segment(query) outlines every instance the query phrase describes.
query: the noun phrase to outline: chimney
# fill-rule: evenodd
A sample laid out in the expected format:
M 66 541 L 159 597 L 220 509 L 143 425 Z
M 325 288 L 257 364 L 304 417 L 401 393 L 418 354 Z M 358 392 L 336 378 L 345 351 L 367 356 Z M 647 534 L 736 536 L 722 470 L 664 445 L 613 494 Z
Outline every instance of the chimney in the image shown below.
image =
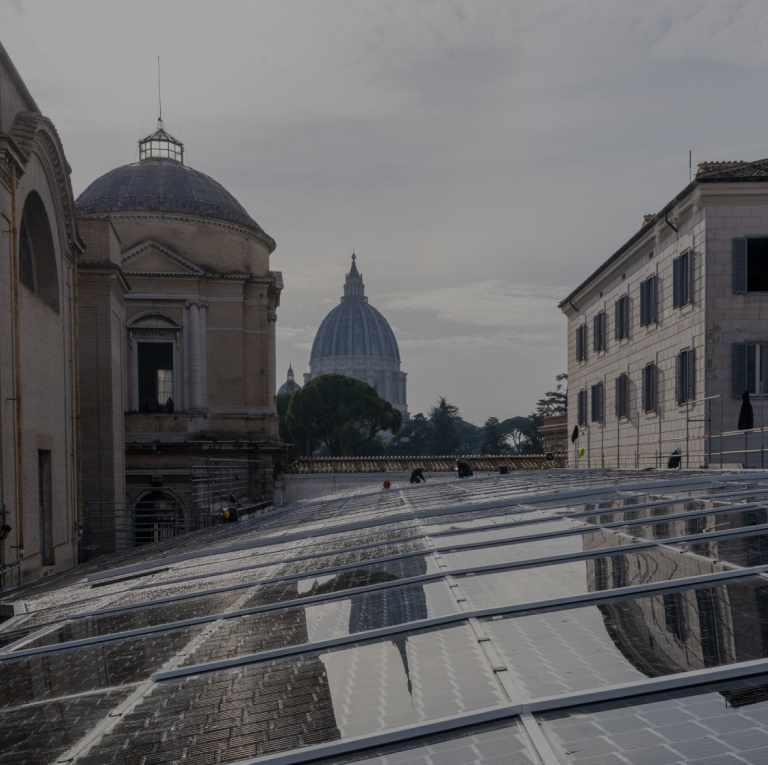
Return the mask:
M 654 214 L 647 214 L 643 216 L 643 221 L 642 225 L 643 227 L 647 225 L 652 219 L 654 216 Z

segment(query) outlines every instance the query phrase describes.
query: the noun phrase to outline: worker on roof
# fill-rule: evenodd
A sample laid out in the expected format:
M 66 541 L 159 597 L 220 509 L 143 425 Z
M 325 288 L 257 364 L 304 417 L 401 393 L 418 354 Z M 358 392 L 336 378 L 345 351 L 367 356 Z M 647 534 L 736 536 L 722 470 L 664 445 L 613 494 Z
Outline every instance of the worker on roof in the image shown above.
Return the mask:
M 416 483 L 417 484 L 421 482 L 426 482 L 426 477 L 422 474 L 426 467 L 422 466 L 415 469 L 412 473 L 410 477 L 410 483 L 412 484 Z
M 464 461 L 465 460 L 456 459 L 456 465 L 458 472 L 458 478 L 472 477 L 473 473 L 470 466 L 468 462 Z

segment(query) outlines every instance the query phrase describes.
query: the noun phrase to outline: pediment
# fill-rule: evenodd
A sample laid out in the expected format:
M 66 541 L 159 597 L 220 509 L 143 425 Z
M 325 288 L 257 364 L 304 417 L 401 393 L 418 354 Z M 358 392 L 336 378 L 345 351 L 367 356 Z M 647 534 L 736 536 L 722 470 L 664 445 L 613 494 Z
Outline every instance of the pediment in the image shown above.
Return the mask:
M 189 276 L 203 275 L 204 271 L 187 259 L 153 239 L 148 239 L 124 253 L 121 262 L 124 273 L 137 275 L 142 274 L 168 276 L 180 275 Z

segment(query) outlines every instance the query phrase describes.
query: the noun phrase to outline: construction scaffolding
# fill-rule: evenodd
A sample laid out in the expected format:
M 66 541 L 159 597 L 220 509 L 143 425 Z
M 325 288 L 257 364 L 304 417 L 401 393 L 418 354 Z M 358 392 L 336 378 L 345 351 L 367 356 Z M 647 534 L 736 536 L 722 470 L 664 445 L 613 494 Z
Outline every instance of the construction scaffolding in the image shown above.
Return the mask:
M 191 508 L 193 518 L 202 520 L 204 525 L 213 525 L 208 521 L 219 517 L 225 508 L 231 506 L 239 507 L 239 513 L 247 513 L 265 503 L 266 479 L 265 462 L 250 460 L 224 459 L 207 457 L 191 459 Z

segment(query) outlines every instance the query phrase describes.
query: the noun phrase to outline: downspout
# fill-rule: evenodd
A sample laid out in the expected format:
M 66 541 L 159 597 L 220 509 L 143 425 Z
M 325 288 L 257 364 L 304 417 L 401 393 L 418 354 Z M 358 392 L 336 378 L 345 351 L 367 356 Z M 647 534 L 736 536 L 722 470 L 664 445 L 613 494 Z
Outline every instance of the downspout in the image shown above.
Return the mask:
M 573 309 L 574 311 L 578 313 L 578 309 L 575 307 L 570 298 L 568 298 L 568 302 Z
M 18 291 L 19 269 L 18 235 L 17 218 L 16 183 L 16 166 L 12 163 L 11 173 L 12 225 L 13 297 L 14 331 L 15 398 L 16 427 L 17 485 L 18 540 L 18 547 L 19 559 L 23 558 L 24 546 L 23 470 L 21 411 L 21 390 L 19 308 L 19 295 Z
M 74 258 L 74 288 L 73 292 L 74 336 L 76 412 L 76 450 L 77 460 L 76 465 L 77 477 L 77 499 L 76 522 L 74 530 L 77 549 L 76 554 L 79 560 L 79 548 L 82 535 L 83 522 L 82 513 L 82 455 L 81 432 L 81 396 L 80 373 L 79 336 L 79 306 L 78 283 L 78 252 L 76 246 L 73 250 Z
M 668 226 L 674 230 L 677 235 L 678 232 L 678 228 L 673 225 L 668 219 L 667 215 L 669 214 L 665 212 L 665 219 L 664 219 Z

